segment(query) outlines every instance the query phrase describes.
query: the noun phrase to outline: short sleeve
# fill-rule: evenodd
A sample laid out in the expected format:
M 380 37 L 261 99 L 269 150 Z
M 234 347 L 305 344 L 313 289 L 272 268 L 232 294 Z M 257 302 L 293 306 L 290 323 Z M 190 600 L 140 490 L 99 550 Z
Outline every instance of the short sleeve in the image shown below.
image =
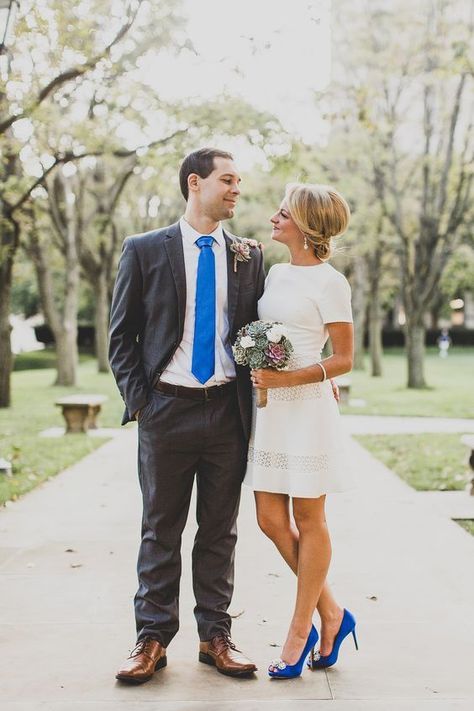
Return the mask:
M 351 294 L 351 288 L 345 276 L 339 272 L 334 271 L 319 296 L 318 301 L 318 306 L 322 319 L 323 323 L 344 322 L 352 323 Z

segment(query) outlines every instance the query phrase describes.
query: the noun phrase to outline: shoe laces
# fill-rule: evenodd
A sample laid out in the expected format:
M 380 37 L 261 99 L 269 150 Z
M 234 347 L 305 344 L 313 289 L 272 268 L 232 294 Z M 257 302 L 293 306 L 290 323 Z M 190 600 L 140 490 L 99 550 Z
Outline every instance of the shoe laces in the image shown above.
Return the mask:
M 130 654 L 130 658 L 135 657 L 143 653 L 150 656 L 148 646 L 153 640 L 150 638 L 145 638 L 138 641 L 135 647 Z
M 218 640 L 222 642 L 225 647 L 235 651 L 239 651 L 234 643 L 231 638 L 230 633 L 219 633 L 221 634 L 217 635 Z

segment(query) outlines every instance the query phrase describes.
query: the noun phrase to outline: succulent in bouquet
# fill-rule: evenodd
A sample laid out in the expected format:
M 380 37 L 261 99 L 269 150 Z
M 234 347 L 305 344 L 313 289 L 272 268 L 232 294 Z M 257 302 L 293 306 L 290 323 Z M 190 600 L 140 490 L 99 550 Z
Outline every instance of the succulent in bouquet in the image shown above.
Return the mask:
M 293 350 L 293 346 L 288 338 L 286 329 L 282 323 L 259 320 L 245 325 L 238 331 L 235 342 L 232 348 L 235 361 L 238 365 L 249 366 L 252 370 L 264 368 L 273 368 L 280 370 L 287 368 Z M 265 407 L 267 403 L 267 388 L 257 388 L 257 407 Z

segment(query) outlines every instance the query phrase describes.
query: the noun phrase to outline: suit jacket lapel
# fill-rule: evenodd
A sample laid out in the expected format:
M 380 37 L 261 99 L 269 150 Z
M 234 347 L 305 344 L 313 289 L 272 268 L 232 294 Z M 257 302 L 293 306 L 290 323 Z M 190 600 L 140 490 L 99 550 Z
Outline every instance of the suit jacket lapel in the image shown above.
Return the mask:
M 240 271 L 237 266 L 237 271 L 234 271 L 234 253 L 230 250 L 230 246 L 233 240 L 225 232 L 223 232 L 226 242 L 227 264 L 228 286 L 227 285 L 228 296 L 228 311 L 229 333 L 232 333 L 232 331 L 235 314 L 238 299 Z
M 179 328 L 179 332 L 182 336 L 184 325 L 186 302 L 186 281 L 184 256 L 181 231 L 178 223 L 170 226 L 168 230 L 167 237 L 164 242 L 175 284 L 178 304 Z

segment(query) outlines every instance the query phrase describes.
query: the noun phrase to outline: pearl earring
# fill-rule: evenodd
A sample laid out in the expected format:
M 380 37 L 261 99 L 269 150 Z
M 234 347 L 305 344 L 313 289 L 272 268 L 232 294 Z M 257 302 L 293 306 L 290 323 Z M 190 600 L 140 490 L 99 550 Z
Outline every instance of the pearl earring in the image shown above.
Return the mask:
M 307 250 L 308 250 L 308 241 L 306 235 L 304 237 L 304 249 Z

